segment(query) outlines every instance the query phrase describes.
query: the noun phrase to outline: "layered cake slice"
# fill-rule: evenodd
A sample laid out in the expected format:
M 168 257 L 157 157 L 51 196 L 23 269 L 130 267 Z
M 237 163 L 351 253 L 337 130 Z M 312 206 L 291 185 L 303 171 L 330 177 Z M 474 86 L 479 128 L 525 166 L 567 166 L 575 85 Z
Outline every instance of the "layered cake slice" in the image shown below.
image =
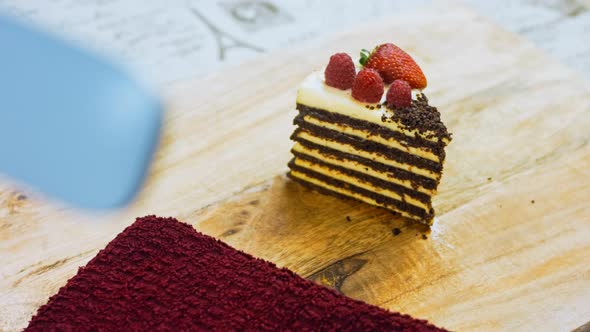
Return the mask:
M 432 198 L 440 181 L 445 157 L 445 146 L 451 141 L 451 136 L 442 122 L 438 110 L 429 104 L 425 94 L 416 91 L 426 87 L 426 80 L 420 69 L 411 57 L 393 44 L 382 44 L 370 53 L 365 51 L 360 58 L 364 67 L 357 73 L 351 57 L 343 53 L 334 54 L 324 72 L 313 72 L 302 82 L 297 94 L 297 109 L 299 113 L 294 120 L 297 127 L 291 138 L 296 142 L 292 150 L 294 157 L 289 164 L 290 169 L 289 176 L 294 180 L 321 192 L 357 200 L 388 209 L 409 218 L 432 225 L 434 214 Z

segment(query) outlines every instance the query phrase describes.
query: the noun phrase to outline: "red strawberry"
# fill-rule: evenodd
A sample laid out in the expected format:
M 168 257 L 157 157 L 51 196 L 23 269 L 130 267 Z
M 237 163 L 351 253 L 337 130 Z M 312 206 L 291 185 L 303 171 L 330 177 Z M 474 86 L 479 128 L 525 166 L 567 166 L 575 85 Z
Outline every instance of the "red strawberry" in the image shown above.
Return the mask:
M 360 63 L 367 68 L 372 68 L 378 71 L 387 85 L 397 79 L 403 80 L 409 83 L 412 88 L 419 89 L 424 89 L 427 85 L 427 81 L 422 71 L 410 55 L 392 43 L 388 43 L 377 46 L 369 55 L 369 51 L 365 50 L 361 51 L 361 56 Z
M 412 101 L 411 87 L 406 81 L 400 80 L 394 80 L 390 86 L 386 96 L 387 105 L 390 107 L 401 108 L 410 106 Z
M 358 73 L 356 78 L 352 87 L 352 97 L 362 102 L 374 103 L 378 103 L 380 101 L 384 91 L 384 85 L 383 81 L 381 77 L 377 71 L 369 68 L 365 68 Z
M 345 53 L 336 53 L 330 57 L 330 60 L 325 70 L 325 81 L 327 85 L 343 90 L 351 88 L 355 79 L 356 71 L 353 61 L 349 55 Z

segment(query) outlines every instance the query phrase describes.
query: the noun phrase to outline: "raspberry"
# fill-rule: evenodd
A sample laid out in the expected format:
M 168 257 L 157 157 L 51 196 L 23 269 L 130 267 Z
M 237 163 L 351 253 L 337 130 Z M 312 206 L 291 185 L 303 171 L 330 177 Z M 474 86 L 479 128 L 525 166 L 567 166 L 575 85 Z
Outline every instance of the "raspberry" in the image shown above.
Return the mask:
M 410 84 L 403 80 L 396 80 L 392 82 L 386 95 L 386 100 L 389 107 L 401 108 L 410 106 L 412 101 L 411 88 Z
M 357 76 L 352 87 L 352 97 L 362 102 L 374 103 L 378 103 L 380 101 L 384 91 L 384 85 L 383 81 L 377 70 L 367 68 L 360 71 Z
M 336 53 L 330 57 L 330 60 L 325 70 L 325 83 L 330 86 L 343 90 L 351 88 L 355 79 L 356 71 L 353 61 L 349 55 L 345 53 Z

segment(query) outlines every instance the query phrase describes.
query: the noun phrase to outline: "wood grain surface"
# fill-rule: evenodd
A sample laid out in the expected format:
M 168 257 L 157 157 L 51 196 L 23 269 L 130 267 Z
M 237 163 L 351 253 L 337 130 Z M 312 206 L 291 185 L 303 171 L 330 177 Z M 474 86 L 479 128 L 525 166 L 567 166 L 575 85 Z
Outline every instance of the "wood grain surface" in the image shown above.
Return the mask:
M 32 314 L 110 240 L 138 216 L 149 214 L 174 216 L 253 255 L 267 259 L 354 298 L 421 317 L 453 330 L 572 330 L 590 321 L 590 129 L 590 84 L 528 42 L 493 25 L 466 8 L 452 3 L 440 3 L 408 15 L 372 23 L 322 40 L 267 55 L 200 80 L 179 85 L 167 92 L 169 108 L 166 131 L 149 180 L 140 198 L 131 208 L 111 214 L 91 215 L 64 207 L 33 194 L 16 191 L 14 185 L 3 184 L 0 194 L 0 330 L 13 331 L 23 328 Z M 331 53 L 344 50 L 352 54 L 383 41 L 393 41 L 415 56 L 430 80 L 427 92 L 432 103 L 438 106 L 455 139 L 448 148 L 443 181 L 434 202 L 438 215 L 430 231 L 365 204 L 331 198 L 306 190 L 286 179 L 296 86 L 310 71 L 323 67 Z M 402 232 L 394 237 L 393 228 Z

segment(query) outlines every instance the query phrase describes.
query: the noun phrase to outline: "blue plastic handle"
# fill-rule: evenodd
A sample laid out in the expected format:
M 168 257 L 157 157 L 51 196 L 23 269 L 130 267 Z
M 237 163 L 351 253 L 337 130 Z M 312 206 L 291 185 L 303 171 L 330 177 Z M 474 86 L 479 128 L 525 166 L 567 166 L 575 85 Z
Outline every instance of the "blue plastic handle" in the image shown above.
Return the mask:
M 0 172 L 50 195 L 80 207 L 99 209 L 119 207 L 130 202 L 140 188 L 157 145 L 162 121 L 162 106 L 159 99 L 121 68 L 91 52 L 76 46 L 41 30 L 0 14 Z

